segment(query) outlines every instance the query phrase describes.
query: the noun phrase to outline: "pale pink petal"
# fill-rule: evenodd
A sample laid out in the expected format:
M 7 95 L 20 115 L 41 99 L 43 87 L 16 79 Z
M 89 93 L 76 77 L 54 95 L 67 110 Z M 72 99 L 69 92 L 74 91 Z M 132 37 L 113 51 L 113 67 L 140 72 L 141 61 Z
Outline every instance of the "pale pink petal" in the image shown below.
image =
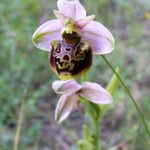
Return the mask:
M 54 10 L 54 13 L 56 17 L 62 24 L 63 25 L 65 25 L 65 21 L 67 18 L 67 17 L 63 15 L 63 14 L 56 10 Z
M 52 87 L 55 92 L 59 94 L 72 93 L 74 93 L 81 89 L 81 85 L 80 85 L 74 80 L 70 80 L 66 81 L 58 80 L 59 81 L 55 81 L 52 83 Z
M 82 30 L 82 39 L 83 41 L 87 41 L 90 45 L 93 52 L 93 54 L 105 54 L 109 53 L 114 49 L 115 43 L 114 39 L 112 35 L 108 29 L 100 23 L 96 21 L 91 21 L 90 23 L 85 26 Z
M 90 22 L 95 18 L 95 15 L 90 15 L 92 16 L 88 16 L 79 20 L 76 21 L 76 25 L 80 28 L 82 29 L 83 28 Z
M 55 120 L 59 123 L 66 119 L 69 115 L 75 106 L 78 100 L 78 96 L 75 94 L 65 94 L 61 96 L 57 105 L 55 112 Z
M 40 50 L 50 51 L 51 47 L 50 45 L 51 41 L 56 40 L 60 40 L 61 38 L 61 33 L 62 25 L 59 20 L 51 20 L 49 21 L 48 21 L 40 26 L 35 32 L 36 33 L 34 33 L 32 38 L 33 42 L 37 48 L 42 49 Z
M 78 19 L 85 18 L 86 16 L 86 11 L 85 9 L 79 1 L 80 0 L 58 0 L 57 3 L 58 8 L 60 12 L 61 13 L 67 17 L 67 18 L 71 18 L 75 20 L 80 20 Z
M 112 103 L 113 99 L 109 92 L 100 85 L 96 83 L 88 82 L 86 82 L 82 84 L 82 88 L 79 93 L 80 96 L 87 99 L 88 100 L 94 103 L 99 104 L 107 104 Z

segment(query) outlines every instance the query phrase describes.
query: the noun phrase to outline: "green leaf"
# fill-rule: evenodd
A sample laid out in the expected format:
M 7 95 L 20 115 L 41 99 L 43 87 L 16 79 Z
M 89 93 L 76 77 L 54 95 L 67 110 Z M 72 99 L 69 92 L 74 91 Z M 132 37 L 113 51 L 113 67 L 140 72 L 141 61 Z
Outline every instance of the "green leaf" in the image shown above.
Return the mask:
M 114 95 L 117 89 L 119 84 L 119 80 L 117 76 L 116 75 L 116 74 L 114 74 L 111 79 L 107 87 L 107 89 L 111 95 Z M 118 67 L 117 66 L 115 71 L 117 72 L 117 74 L 120 74 L 120 68 Z

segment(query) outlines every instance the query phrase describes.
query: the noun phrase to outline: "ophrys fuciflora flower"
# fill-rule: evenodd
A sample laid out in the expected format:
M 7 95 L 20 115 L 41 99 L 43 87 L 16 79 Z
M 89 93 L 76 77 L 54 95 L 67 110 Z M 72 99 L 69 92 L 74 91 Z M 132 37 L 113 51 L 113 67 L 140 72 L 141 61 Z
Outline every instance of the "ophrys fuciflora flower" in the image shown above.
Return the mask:
M 57 0 L 58 12 L 57 10 L 53 11 L 57 18 L 56 20 L 51 20 L 45 23 L 38 28 L 33 35 L 33 41 L 36 46 L 40 49 L 44 50 L 49 51 L 50 55 L 49 61 L 53 71 L 57 74 L 60 79 L 65 80 L 71 79 L 84 73 L 89 69 L 92 64 L 92 56 L 95 55 L 105 54 L 109 53 L 113 50 L 115 41 L 112 35 L 109 30 L 100 23 L 92 20 L 96 17 L 94 15 L 86 16 L 86 10 L 78 0 Z

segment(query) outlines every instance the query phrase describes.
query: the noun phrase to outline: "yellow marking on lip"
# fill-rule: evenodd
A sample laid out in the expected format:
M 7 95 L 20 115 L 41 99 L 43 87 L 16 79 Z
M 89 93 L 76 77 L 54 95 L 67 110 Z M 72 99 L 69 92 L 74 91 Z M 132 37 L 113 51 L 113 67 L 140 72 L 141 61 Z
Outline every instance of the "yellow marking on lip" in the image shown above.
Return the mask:
M 62 80 L 68 80 L 76 78 L 81 76 L 87 72 L 90 68 L 90 67 L 85 69 L 79 73 L 75 75 L 72 75 L 68 73 L 67 72 L 62 74 L 57 74 L 59 73 L 55 72 L 58 77 Z

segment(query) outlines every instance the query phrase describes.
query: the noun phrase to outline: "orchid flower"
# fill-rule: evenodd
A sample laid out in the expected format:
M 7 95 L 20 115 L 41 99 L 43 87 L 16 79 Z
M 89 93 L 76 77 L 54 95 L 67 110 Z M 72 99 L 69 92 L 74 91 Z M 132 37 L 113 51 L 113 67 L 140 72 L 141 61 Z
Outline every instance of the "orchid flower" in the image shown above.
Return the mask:
M 96 21 L 93 21 L 95 17 L 94 15 L 86 16 L 86 10 L 78 0 L 58 0 L 57 2 L 58 10 L 54 10 L 54 13 L 57 18 L 58 19 L 50 20 L 43 24 L 37 29 L 33 35 L 33 42 L 37 48 L 50 52 L 50 64 L 53 70 L 58 76 L 61 80 L 67 80 L 75 77 L 85 72 L 89 69 L 92 64 L 92 55 L 97 55 L 110 53 L 114 48 L 115 42 L 113 37 L 109 30 L 100 23 Z
M 63 81 L 58 80 L 53 82 L 52 87 L 56 93 L 63 95 L 60 98 L 56 107 L 55 114 L 55 120 L 60 123 L 61 122 L 67 118 L 71 112 L 77 105 L 79 101 L 80 96 L 81 97 L 91 102 L 98 104 L 108 104 L 112 103 L 112 97 L 106 89 L 105 89 L 100 85 L 96 83 L 89 82 L 85 82 L 81 85 L 79 84 L 74 80 Z

